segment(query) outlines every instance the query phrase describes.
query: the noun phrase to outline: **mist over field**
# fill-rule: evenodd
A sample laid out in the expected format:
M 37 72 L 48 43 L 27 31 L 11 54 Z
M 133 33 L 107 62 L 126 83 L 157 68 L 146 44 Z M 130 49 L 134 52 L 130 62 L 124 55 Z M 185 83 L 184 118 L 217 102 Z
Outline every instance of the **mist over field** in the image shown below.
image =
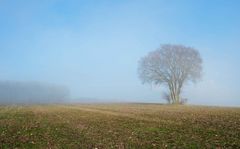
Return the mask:
M 240 149 L 240 20 L 240 0 L 0 0 L 0 149 L 56 149 L 60 148 L 79 149 L 172 149 L 178 148 L 189 149 Z
M 13 1 L 1 0 L 0 5 L 0 79 L 1 83 L 0 96 L 0 102 L 35 102 L 60 101 L 64 100 L 74 102 L 124 102 L 167 103 L 163 97 L 166 87 L 159 85 L 143 85 L 138 74 L 138 67 L 140 59 L 158 48 L 163 44 L 179 44 L 196 49 L 201 54 L 203 68 L 201 80 L 195 84 L 190 82 L 183 85 L 182 92 L 182 97 L 188 99 L 188 104 L 193 104 L 227 106 L 240 106 L 240 96 L 240 71 L 238 67 L 240 62 L 239 25 L 240 27 L 238 1 L 183 1 L 123 1 L 119 2 L 105 1 L 58 1 L 54 0 L 32 1 Z M 51 88 L 51 84 L 56 86 Z
M 70 93 L 68 89 L 68 88 L 55 85 L 46 84 L 37 82 L 24 82 L 8 81 L 0 82 L 0 104 L 29 104 L 58 103 L 65 103 L 69 101 L 70 97 Z

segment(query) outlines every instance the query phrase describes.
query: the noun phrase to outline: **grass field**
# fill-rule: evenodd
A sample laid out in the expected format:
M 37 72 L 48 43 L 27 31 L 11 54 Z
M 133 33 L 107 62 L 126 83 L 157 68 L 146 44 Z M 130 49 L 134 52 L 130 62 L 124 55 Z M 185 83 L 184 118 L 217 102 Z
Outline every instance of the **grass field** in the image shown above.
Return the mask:
M 85 104 L 79 105 L 43 105 L 21 106 L 0 106 L 0 148 L 85 148 L 152 148 L 240 148 L 240 108 L 223 108 L 213 107 L 191 106 L 172 106 L 152 104 Z

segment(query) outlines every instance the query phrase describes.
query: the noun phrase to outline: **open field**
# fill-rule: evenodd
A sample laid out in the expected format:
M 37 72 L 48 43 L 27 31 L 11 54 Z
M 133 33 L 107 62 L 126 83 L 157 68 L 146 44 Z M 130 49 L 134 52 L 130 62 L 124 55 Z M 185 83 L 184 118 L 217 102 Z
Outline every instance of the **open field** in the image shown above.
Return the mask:
M 213 107 L 191 106 L 172 106 L 152 104 L 97 104 L 82 105 L 44 105 L 22 106 L 0 106 L 0 148 L 99 148 L 168 148 L 240 148 L 240 108 L 223 108 Z

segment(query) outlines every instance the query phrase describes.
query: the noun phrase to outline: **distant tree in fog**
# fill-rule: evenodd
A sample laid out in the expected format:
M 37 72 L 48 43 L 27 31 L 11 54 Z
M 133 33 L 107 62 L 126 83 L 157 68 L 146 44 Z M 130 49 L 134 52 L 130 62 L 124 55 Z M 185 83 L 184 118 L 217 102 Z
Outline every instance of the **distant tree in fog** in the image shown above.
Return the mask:
M 177 45 L 165 44 L 155 51 L 151 52 L 140 60 L 138 72 L 139 72 L 139 76 L 143 83 L 148 83 L 158 85 L 167 85 L 169 92 L 164 95 L 165 99 L 172 104 L 180 104 L 186 102 L 186 99 L 180 97 L 183 85 L 188 82 L 195 82 L 200 79 L 201 75 L 202 67 L 202 61 L 201 57 L 199 53 L 195 48 L 188 47 L 181 45 Z
M 65 87 L 55 85 L 51 85 L 35 82 L 19 82 L 7 81 L 3 81 L 1 82 L 0 83 L 0 105 L 1 103 L 8 104 L 16 104 L 21 103 L 25 104 L 38 103 L 57 103 L 66 101 L 69 97 L 69 90 Z

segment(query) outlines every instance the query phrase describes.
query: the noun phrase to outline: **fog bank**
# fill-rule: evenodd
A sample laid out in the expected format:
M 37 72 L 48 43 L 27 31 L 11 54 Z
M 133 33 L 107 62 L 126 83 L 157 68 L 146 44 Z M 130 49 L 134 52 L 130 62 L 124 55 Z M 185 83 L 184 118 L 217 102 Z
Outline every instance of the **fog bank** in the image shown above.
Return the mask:
M 43 103 L 59 103 L 66 102 L 70 97 L 70 92 L 67 87 L 56 85 L 43 83 L 37 82 L 27 82 L 7 81 L 0 81 L 0 104 L 31 104 L 38 103 L 36 104 Z

